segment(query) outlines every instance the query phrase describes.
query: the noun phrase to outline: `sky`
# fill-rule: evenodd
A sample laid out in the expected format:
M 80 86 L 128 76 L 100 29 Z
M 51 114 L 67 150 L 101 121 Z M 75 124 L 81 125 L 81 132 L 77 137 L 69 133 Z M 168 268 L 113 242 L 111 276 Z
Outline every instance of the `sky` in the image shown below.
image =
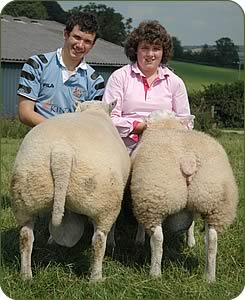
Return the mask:
M 74 6 L 85 5 L 90 2 L 94 2 L 98 4 L 104 4 L 108 7 L 112 7 L 126 19 L 130 17 L 133 19 L 132 27 L 137 27 L 140 22 L 144 20 L 158 20 L 164 26 L 171 36 L 176 36 L 181 42 L 181 46 L 192 45 L 214 45 L 215 41 L 223 37 L 228 37 L 237 45 L 244 45 L 244 10 L 238 4 L 242 5 L 242 0 L 234 0 L 238 3 L 231 1 L 101 1 L 98 0 L 94 1 L 57 1 L 65 11 L 74 7 Z

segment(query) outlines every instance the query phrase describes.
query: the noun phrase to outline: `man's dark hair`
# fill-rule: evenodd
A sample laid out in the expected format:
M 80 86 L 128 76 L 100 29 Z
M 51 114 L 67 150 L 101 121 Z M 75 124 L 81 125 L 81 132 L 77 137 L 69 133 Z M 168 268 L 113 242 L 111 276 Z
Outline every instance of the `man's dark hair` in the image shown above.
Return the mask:
M 69 16 L 67 20 L 65 29 L 69 34 L 73 29 L 77 24 L 82 32 L 92 33 L 96 33 L 96 37 L 95 40 L 96 40 L 98 36 L 98 32 L 99 28 L 97 19 L 96 15 L 90 12 L 77 12 L 79 13 L 75 13 Z
M 125 45 L 125 55 L 129 58 L 131 62 L 135 63 L 137 60 L 137 52 L 138 44 L 143 41 L 147 43 L 161 45 L 163 49 L 163 54 L 162 58 L 161 63 L 166 64 L 168 60 L 171 56 L 173 47 L 172 44 L 172 40 L 170 36 L 167 32 L 165 28 L 157 21 L 144 21 L 139 24 L 138 28 L 134 29 L 127 39 Z

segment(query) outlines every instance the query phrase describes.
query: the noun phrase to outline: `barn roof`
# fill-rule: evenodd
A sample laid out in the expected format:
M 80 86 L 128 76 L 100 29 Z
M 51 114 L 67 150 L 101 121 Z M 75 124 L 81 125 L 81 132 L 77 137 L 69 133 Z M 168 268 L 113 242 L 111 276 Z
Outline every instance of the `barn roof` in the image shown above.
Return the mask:
M 12 62 L 23 63 L 31 56 L 37 54 L 54 51 L 63 46 L 63 31 L 65 26 L 55 21 L 30 19 L 26 17 L 14 17 L 7 15 L 1 15 L 1 62 Z M 87 62 L 94 65 L 122 66 L 129 63 L 129 61 L 124 53 L 124 48 L 99 38 L 96 42 L 92 50 L 87 54 L 86 59 Z

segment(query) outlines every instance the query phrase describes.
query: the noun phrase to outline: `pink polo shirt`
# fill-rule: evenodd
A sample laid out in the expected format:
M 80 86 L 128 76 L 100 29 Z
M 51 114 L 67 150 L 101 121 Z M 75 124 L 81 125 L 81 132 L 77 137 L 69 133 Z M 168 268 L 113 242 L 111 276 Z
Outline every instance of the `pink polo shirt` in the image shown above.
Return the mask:
M 110 103 L 117 99 L 117 103 L 111 114 L 112 120 L 124 142 L 128 149 L 129 153 L 136 147 L 138 140 L 137 136 L 131 133 L 138 122 L 142 122 L 152 111 L 159 110 L 164 110 L 173 111 L 179 116 L 185 116 L 190 115 L 190 108 L 186 89 L 183 80 L 165 66 L 160 66 L 158 69 L 158 76 L 149 87 L 144 74 L 139 70 L 137 63 L 127 65 L 113 72 L 107 82 L 103 98 L 106 103 Z M 192 123 L 188 126 L 192 129 Z

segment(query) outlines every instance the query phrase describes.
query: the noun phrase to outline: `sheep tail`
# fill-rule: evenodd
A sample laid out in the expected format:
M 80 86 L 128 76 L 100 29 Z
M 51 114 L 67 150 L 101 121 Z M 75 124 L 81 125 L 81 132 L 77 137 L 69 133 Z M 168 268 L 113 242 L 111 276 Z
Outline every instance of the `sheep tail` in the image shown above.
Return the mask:
M 67 190 L 69 182 L 72 167 L 73 157 L 73 151 L 71 147 L 66 144 L 62 143 L 56 143 L 54 147 L 52 148 L 51 153 L 51 160 L 50 164 L 54 185 L 54 200 L 53 205 L 52 222 L 53 226 L 58 226 L 61 224 L 65 209 L 65 205 Z
M 180 168 L 182 172 L 182 173 L 186 179 L 187 185 L 188 187 L 193 177 L 197 172 L 200 164 L 199 159 L 193 154 L 191 153 L 186 153 L 186 155 L 180 159 Z

